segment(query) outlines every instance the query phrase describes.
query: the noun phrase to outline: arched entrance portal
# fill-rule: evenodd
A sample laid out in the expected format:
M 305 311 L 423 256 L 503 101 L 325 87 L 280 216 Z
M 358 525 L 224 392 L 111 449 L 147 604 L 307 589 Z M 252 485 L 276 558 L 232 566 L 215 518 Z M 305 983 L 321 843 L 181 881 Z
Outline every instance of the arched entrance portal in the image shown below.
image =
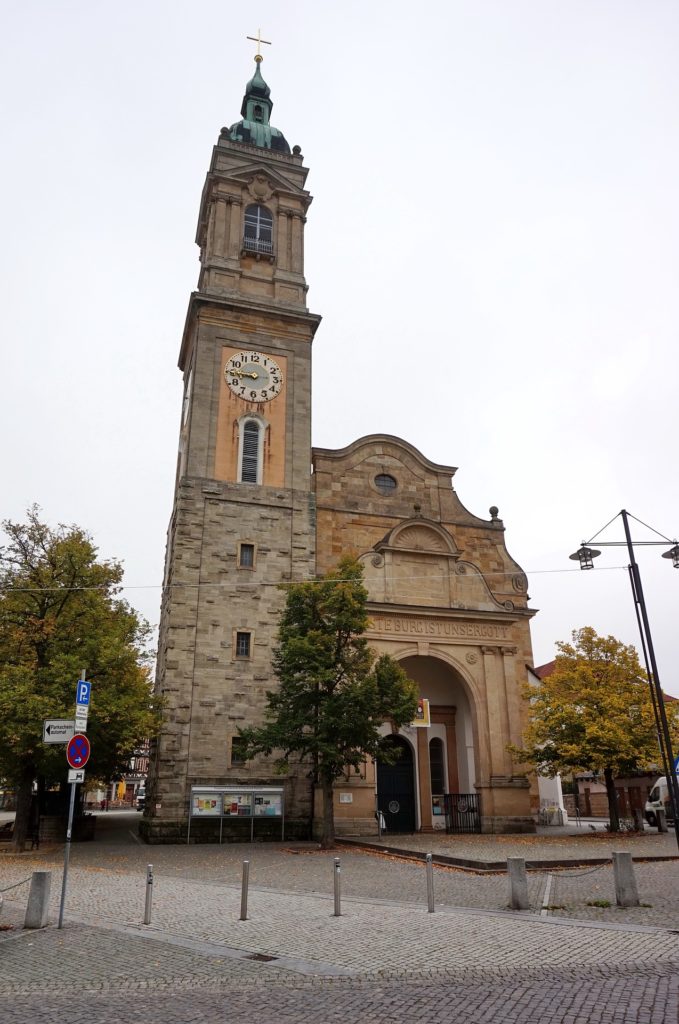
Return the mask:
M 391 833 L 415 832 L 415 794 L 413 756 L 411 746 L 400 736 L 390 736 L 387 745 L 399 749 L 400 755 L 394 764 L 387 764 L 379 759 L 377 763 L 377 782 L 378 810 L 382 813 L 387 831 Z
M 416 748 L 418 824 L 423 831 L 445 827 L 444 794 L 475 794 L 476 777 L 473 711 L 467 687 L 460 673 L 447 662 L 434 654 L 410 656 L 400 659 L 401 666 L 418 685 L 420 696 L 430 701 L 431 726 L 413 729 L 413 741 Z

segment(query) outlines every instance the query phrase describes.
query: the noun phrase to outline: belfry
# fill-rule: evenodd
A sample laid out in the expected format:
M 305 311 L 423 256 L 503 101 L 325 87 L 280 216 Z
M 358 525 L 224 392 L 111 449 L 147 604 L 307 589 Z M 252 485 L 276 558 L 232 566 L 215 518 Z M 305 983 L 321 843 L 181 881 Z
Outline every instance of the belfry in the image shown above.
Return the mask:
M 330 571 L 344 553 L 359 553 L 369 597 L 371 647 L 396 658 L 419 688 L 426 716 L 390 737 L 402 754 L 394 766 L 366 762 L 362 771 L 349 773 L 334 787 L 337 834 L 373 834 L 379 817 L 389 832 L 429 831 L 445 825 L 445 808 L 472 809 L 482 832 L 533 831 L 536 800 L 528 780 L 513 764 L 507 745 L 520 744 L 525 711 L 521 693 L 532 660 L 526 576 L 508 553 L 497 508 L 484 520 L 465 509 L 452 485 L 455 468 L 433 463 L 408 442 L 384 433 L 363 437 L 338 450 L 311 447 L 311 348 L 321 318 L 308 310 L 304 260 L 304 229 L 311 200 L 301 150 L 271 125 L 272 103 L 258 52 L 237 123 L 222 129 L 213 151 L 200 203 L 196 241 L 200 251 L 199 287 L 190 297 L 179 356 L 184 385 L 174 503 L 168 531 L 156 684 L 164 703 L 164 723 L 153 748 L 142 834 L 153 843 L 185 841 L 196 788 L 283 787 L 286 836 L 310 837 L 320 805 L 308 772 L 301 769 L 281 778 L 266 759 L 243 760 L 238 728 L 262 723 L 267 691 L 277 686 L 270 661 L 284 598 L 279 585 Z M 240 823 L 219 818 L 219 837 L 237 836 Z

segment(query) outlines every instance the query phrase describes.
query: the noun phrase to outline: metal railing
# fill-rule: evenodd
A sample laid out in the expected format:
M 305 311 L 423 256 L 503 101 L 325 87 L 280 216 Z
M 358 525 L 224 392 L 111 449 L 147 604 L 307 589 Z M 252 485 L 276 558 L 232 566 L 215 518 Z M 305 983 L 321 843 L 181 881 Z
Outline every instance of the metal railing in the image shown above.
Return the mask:
M 444 794 L 444 801 L 447 833 L 481 833 L 481 816 L 479 794 L 465 794 L 455 793 L 453 794 Z
M 273 254 L 273 242 L 258 238 L 243 236 L 243 249 L 249 251 L 269 254 Z

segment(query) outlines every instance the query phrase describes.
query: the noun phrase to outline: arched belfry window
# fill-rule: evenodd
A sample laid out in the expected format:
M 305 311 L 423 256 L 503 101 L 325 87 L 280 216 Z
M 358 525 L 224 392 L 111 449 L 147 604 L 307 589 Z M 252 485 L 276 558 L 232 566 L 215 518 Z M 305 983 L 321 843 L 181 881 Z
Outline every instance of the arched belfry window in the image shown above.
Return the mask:
M 240 476 L 242 482 L 258 483 L 259 456 L 261 439 L 261 426 L 257 421 L 249 420 L 244 424 L 241 460 L 241 471 Z
M 238 477 L 239 482 L 262 484 L 263 453 L 263 444 L 266 427 L 266 422 L 259 417 L 250 416 L 245 417 L 240 423 L 239 436 Z
M 247 207 L 245 211 L 243 246 L 245 250 L 269 254 L 273 253 L 273 218 L 271 213 L 265 206 L 254 204 Z

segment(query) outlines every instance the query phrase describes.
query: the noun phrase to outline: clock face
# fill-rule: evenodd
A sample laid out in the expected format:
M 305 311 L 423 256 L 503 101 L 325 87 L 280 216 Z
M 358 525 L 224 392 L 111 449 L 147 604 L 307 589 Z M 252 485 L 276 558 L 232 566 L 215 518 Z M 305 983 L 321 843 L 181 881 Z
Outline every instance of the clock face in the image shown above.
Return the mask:
M 228 386 L 236 396 L 248 402 L 258 403 L 271 401 L 280 393 L 283 381 L 282 373 L 279 366 L 270 356 L 254 351 L 241 351 L 230 357 L 225 368 L 225 379 Z

